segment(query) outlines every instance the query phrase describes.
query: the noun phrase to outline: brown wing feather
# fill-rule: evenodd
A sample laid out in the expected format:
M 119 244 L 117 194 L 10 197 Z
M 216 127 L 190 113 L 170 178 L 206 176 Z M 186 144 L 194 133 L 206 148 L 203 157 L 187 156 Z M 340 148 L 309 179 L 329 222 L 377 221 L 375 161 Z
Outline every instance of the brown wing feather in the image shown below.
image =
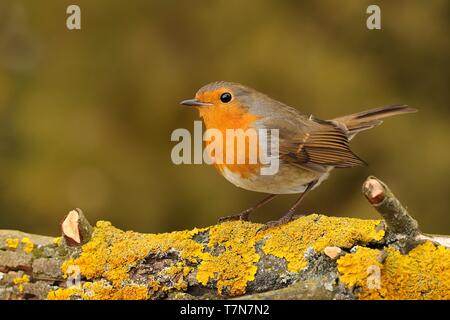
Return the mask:
M 289 162 L 309 169 L 316 170 L 321 167 L 333 166 L 339 168 L 344 168 L 365 165 L 367 164 L 350 150 L 348 138 L 346 132 L 331 122 L 322 121 L 318 122 L 312 119 L 310 128 L 300 137 L 289 138 L 285 137 L 284 141 L 280 145 L 280 150 L 283 159 Z

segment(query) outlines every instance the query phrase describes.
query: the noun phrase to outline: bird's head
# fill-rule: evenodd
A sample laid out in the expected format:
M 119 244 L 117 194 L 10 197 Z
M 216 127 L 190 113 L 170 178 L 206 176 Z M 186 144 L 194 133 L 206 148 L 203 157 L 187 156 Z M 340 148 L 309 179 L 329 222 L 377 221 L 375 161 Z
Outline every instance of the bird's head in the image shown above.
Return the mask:
M 238 83 L 220 81 L 207 84 L 199 89 L 196 94 L 194 99 L 185 100 L 181 102 L 182 105 L 197 108 L 207 127 L 227 127 L 231 128 L 240 127 L 246 127 L 260 117 L 253 113 L 254 106 L 258 106 L 257 100 L 261 94 L 254 90 Z

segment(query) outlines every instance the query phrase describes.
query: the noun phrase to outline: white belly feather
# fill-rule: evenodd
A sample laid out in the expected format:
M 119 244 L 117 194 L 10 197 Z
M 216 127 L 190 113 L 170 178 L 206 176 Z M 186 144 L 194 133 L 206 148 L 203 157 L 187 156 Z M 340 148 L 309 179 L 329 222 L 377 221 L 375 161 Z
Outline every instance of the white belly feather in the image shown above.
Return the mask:
M 244 178 L 237 172 L 232 172 L 224 166 L 223 174 L 226 179 L 235 185 L 241 188 L 252 191 L 273 194 L 295 194 L 304 192 L 306 188 L 307 184 L 315 180 L 319 180 L 315 187 L 317 187 L 321 182 L 327 178 L 332 167 L 325 173 L 321 173 L 313 172 L 289 165 L 281 164 L 278 173 L 274 175 L 261 175 L 257 174 Z

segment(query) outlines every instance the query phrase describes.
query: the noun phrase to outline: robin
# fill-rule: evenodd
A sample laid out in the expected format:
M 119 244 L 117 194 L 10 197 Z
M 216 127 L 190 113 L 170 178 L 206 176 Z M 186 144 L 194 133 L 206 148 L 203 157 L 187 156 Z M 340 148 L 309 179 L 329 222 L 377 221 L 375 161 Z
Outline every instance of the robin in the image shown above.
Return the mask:
M 260 230 L 266 229 L 287 223 L 293 218 L 295 211 L 307 193 L 316 187 L 329 176 L 330 171 L 335 168 L 348 168 L 367 164 L 350 150 L 349 141 L 358 133 L 375 127 L 381 124 L 384 117 L 418 111 L 405 105 L 391 105 L 340 117 L 330 120 L 321 120 L 311 115 L 307 115 L 258 91 L 237 83 L 220 81 L 208 84 L 199 89 L 194 99 L 181 101 L 182 105 L 197 108 L 207 129 L 214 128 L 225 134 L 225 129 L 279 129 L 279 169 L 275 175 L 261 175 L 258 169 L 259 164 L 214 164 L 220 174 L 233 184 L 244 189 L 269 194 L 262 201 L 238 214 L 220 218 L 220 222 L 231 220 L 248 220 L 251 213 L 281 194 L 299 194 L 298 198 L 290 209 L 280 219 L 266 223 Z

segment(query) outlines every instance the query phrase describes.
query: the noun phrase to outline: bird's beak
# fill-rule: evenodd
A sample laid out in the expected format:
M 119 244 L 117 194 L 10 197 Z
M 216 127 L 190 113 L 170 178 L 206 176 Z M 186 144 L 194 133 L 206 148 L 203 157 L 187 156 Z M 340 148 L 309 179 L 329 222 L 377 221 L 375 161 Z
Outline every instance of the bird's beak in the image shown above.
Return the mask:
M 183 105 L 187 106 L 200 107 L 210 106 L 214 105 L 212 103 L 202 102 L 196 99 L 189 99 L 187 100 L 181 101 L 180 104 Z

